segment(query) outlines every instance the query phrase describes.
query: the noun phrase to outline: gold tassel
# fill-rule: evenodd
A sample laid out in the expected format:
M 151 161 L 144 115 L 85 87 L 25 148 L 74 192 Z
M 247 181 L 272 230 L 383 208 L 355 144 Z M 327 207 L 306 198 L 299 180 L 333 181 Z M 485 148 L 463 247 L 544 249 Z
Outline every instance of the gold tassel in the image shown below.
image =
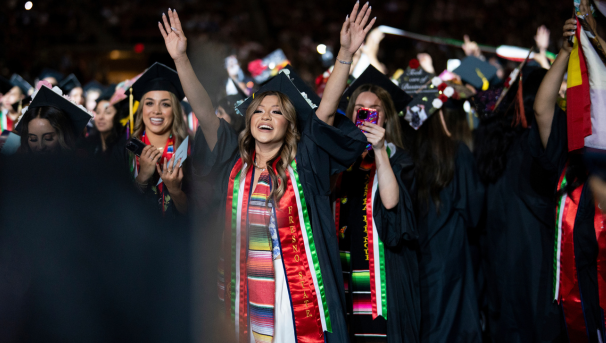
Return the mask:
M 134 131 L 134 122 L 133 103 L 133 91 L 131 86 L 130 90 L 129 101 L 129 110 L 130 130 L 130 135 L 132 135 Z

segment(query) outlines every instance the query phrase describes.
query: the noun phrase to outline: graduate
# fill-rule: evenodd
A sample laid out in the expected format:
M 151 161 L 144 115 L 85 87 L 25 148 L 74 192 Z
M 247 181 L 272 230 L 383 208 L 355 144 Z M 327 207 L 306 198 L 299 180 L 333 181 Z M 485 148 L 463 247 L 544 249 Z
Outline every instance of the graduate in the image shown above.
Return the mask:
M 32 96 L 32 102 L 24 109 L 24 113 L 17 124 L 15 130 L 21 136 L 21 143 L 18 152 L 28 154 L 69 154 L 74 153 L 77 139 L 81 137 L 83 130 L 92 118 L 92 114 L 86 110 L 83 106 L 73 103 L 70 99 L 63 96 L 58 88 L 50 89 L 48 83 L 41 81 L 39 88 Z
M 427 86 L 432 91 L 417 95 L 407 106 L 405 118 L 411 127 L 417 130 L 412 151 L 415 168 L 415 189 L 413 193 L 419 239 L 419 274 L 421 306 L 421 342 L 481 342 L 481 332 L 478 295 L 476 289 L 468 231 L 473 230 L 478 224 L 483 208 L 484 188 L 477 174 L 473 157 L 468 147 L 463 143 L 452 139 L 451 128 L 447 126 L 450 115 L 458 113 L 463 104 L 457 93 L 435 76 Z
M 544 177 L 549 173 L 534 160 L 530 150 L 531 128 L 534 124 L 534 113 L 532 109 L 536 93 L 546 71 L 540 68 L 528 73 L 522 72 L 522 89 L 519 88 L 520 78 L 509 79 L 512 83 L 504 99 L 495 110 L 496 101 L 501 97 L 502 89 L 490 90 L 475 97 L 481 123 L 476 130 L 474 155 L 478 165 L 478 173 L 486 188 L 486 210 L 481 227 L 482 270 L 486 281 L 486 330 L 494 342 L 525 342 L 554 341 L 565 336 L 561 322 L 562 314 L 560 308 L 552 300 L 553 254 L 555 218 L 553 211 L 555 200 L 553 194 L 554 184 Z M 518 91 L 522 92 L 523 104 L 517 103 Z
M 180 102 L 185 96 L 176 71 L 162 64 L 156 62 L 142 74 L 140 78 L 132 85 L 131 91 L 133 98 L 138 104 L 134 118 L 134 122 L 130 123 L 132 130 L 131 136 L 137 138 L 147 145 L 139 157 L 121 147 L 117 147 L 116 152 L 122 155 L 121 159 L 127 163 L 138 188 L 150 201 L 160 207 L 162 213 L 174 215 L 187 212 L 187 197 L 184 191 L 184 165 L 181 160 L 174 160 L 175 153 L 187 137 L 187 128 Z M 157 184 L 161 177 L 162 182 Z M 190 150 L 188 146 L 188 155 Z
M 70 74 L 64 79 L 59 83 L 59 88 L 66 94 L 77 104 L 86 105 L 86 100 L 83 88 L 81 84 L 77 78 L 74 74 Z
M 581 148 L 569 150 L 575 144 L 574 134 L 582 134 L 582 130 L 577 127 L 567 127 L 567 117 L 573 118 L 575 114 L 574 102 L 569 100 L 578 92 L 569 87 L 567 93 L 567 114 L 556 105 L 560 85 L 565 73 L 569 70 L 569 83 L 574 76 L 581 80 L 580 71 L 575 75 L 574 64 L 587 57 L 588 49 L 581 53 L 578 42 L 579 37 L 585 34 L 575 18 L 565 21 L 563 45 L 552 67 L 547 73 L 539 89 L 534 106 L 537 125 L 533 129 L 530 149 L 536 161 L 547 171 L 543 177 L 553 184 L 552 190 L 556 190 L 556 206 L 552 207 L 552 214 L 555 219 L 555 228 L 553 254 L 553 285 L 548 285 L 552 292 L 552 298 L 562 309 L 568 342 L 601 342 L 604 338 L 604 310 L 606 302 L 606 284 L 603 276 L 605 247 L 604 220 L 600 208 L 605 208 L 606 204 L 595 201 L 588 179 L 588 171 L 583 161 L 583 155 L 587 153 L 585 145 L 589 138 L 600 138 L 600 132 L 587 137 L 581 136 Z M 582 1 L 581 12 L 590 24 L 592 30 L 596 32 L 595 22 L 587 1 Z M 574 49 L 567 39 L 574 35 Z M 589 80 L 584 76 L 578 87 Z M 576 121 L 568 121 L 568 125 L 574 125 Z
M 10 80 L 0 77 L 0 90 L 1 96 L 0 131 L 8 130 L 9 131 L 13 131 L 18 119 L 21 114 L 21 110 L 23 106 L 23 101 L 25 98 L 33 93 L 33 87 L 19 75 L 13 74 Z
M 125 128 L 120 121 L 128 115 L 128 100 L 124 99 L 116 103 L 111 102 L 115 91 L 115 87 L 108 87 L 96 100 L 97 104 L 95 111 L 96 115 L 93 121 L 94 127 L 90 134 L 86 137 L 85 148 L 89 156 L 99 156 L 108 157 L 112 155 L 115 147 L 119 147 L 124 150 L 124 144 L 123 139 L 125 135 Z
M 351 342 L 419 342 L 420 320 L 421 316 L 418 278 L 417 235 L 412 201 L 408 192 L 414 180 L 414 165 L 408 149 L 403 143 L 398 113 L 404 110 L 411 97 L 398 87 L 386 76 L 371 65 L 349 87 L 342 98 L 347 118 L 356 124 L 361 112 L 368 118 L 368 110 L 377 112 L 376 124 L 366 121 L 359 127 L 367 138 L 369 145 L 353 165 L 340 175 L 336 182 L 334 212 L 342 264 Z
M 348 342 L 343 286 L 337 242 L 329 199 L 331 175 L 342 172 L 360 156 L 367 143 L 363 134 L 350 120 L 335 113 L 347 79 L 352 58 L 376 19 L 370 20 L 370 6 L 356 4 L 344 23 L 341 32 L 341 49 L 337 57 L 337 64 L 328 83 L 321 103 L 317 104 L 298 89 L 287 70 L 280 73 L 237 108 L 245 116 L 246 126 L 239 138 L 229 124 L 216 116 L 209 96 L 196 77 L 186 53 L 187 43 L 177 13 L 169 9 L 159 26 L 169 52 L 176 64 L 181 82 L 200 124 L 193 155 L 195 182 L 201 186 L 196 195 L 216 220 L 206 223 L 208 230 L 224 229 L 222 266 L 224 282 L 220 284 L 219 295 L 224 301 L 224 315 L 227 321 L 227 335 L 241 342 Z

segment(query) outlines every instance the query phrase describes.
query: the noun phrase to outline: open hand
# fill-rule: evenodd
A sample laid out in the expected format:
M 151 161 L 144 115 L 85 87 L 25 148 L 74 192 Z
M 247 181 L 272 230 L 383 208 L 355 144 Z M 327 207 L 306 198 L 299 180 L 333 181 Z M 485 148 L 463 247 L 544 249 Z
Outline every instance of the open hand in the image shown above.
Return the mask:
M 467 56 L 471 56 L 480 57 L 481 55 L 481 50 L 480 50 L 478 45 L 475 41 L 471 41 L 469 36 L 468 35 L 464 35 L 464 42 L 462 46 L 461 46 Z
M 139 169 L 139 173 L 137 177 L 141 183 L 144 183 L 150 179 L 153 175 L 155 171 L 156 164 L 162 156 L 162 152 L 152 145 L 147 145 L 143 150 L 139 158 L 139 163 L 140 167 Z
M 168 8 L 168 21 L 166 16 L 163 12 L 162 18 L 163 24 L 158 21 L 158 26 L 165 42 L 166 47 L 171 57 L 175 60 L 182 58 L 186 56 L 187 40 L 183 32 L 182 27 L 177 12 Z
M 577 26 L 577 22 L 576 18 L 571 18 L 566 21 L 563 28 L 563 35 L 564 41 L 562 47 L 562 49 L 568 52 L 569 54 L 572 50 L 572 46 L 570 42 L 569 41 L 569 37 L 574 36 L 576 32 Z
M 164 184 L 167 188 L 170 193 L 175 193 L 181 190 L 181 188 L 183 177 L 183 172 L 180 158 L 175 164 L 175 155 L 167 162 L 165 158 L 162 170 L 159 165 L 156 165 L 156 168 Z
M 546 27 L 547 26 L 541 25 L 537 30 L 537 32 L 534 38 L 537 48 L 541 51 L 545 51 L 547 50 L 549 46 L 550 32 Z
M 368 142 L 371 143 L 374 150 L 378 150 L 382 149 L 385 145 L 385 129 L 379 125 L 368 122 L 364 122 L 361 128 L 364 132 L 363 132 L 366 137 Z
M 348 15 L 343 25 L 340 35 L 341 48 L 351 55 L 355 54 L 364 41 L 366 36 L 376 21 L 376 17 L 374 18 L 368 23 L 371 11 L 368 1 L 358 13 L 359 6 L 359 2 L 356 2 L 350 15 Z

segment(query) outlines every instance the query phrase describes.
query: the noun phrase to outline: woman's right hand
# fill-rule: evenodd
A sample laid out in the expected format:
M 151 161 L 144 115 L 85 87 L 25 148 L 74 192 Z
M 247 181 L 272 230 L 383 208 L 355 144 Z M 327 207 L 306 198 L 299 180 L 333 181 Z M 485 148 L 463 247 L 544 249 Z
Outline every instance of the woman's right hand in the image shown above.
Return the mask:
M 136 180 L 140 183 L 146 183 L 153 175 L 156 170 L 156 165 L 162 155 L 162 151 L 159 150 L 152 145 L 147 145 L 143 150 L 139 159 L 139 166 L 140 164 L 139 173 Z
M 574 36 L 576 32 L 577 26 L 577 22 L 576 18 L 571 18 L 566 21 L 563 27 L 563 35 L 564 41 L 562 47 L 563 50 L 569 53 L 571 52 L 573 47 L 569 41 L 569 37 Z
M 183 32 L 181 24 L 176 10 L 171 10 L 169 7 L 168 12 L 168 21 L 166 15 L 163 13 L 162 17 L 163 23 L 158 22 L 159 29 L 164 39 L 166 47 L 173 60 L 177 60 L 187 56 L 186 54 L 187 44 L 187 40 Z

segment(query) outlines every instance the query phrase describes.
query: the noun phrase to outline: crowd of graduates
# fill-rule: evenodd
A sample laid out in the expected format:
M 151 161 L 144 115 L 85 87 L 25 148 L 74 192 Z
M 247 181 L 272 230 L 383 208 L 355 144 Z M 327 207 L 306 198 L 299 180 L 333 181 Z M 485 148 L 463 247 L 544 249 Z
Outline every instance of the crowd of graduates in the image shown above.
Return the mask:
M 332 65 L 312 83 L 306 82 L 281 49 L 249 65 L 245 74 L 235 54 L 225 59 L 226 75 L 219 97 L 207 90 L 204 78 L 197 76 L 189 56 L 187 34 L 176 10 L 168 9 L 156 25 L 175 68 L 156 62 L 133 78 L 111 86 L 92 81 L 84 85 L 75 77 L 46 68 L 33 85 L 19 75 L 0 79 L 0 168 L 10 168 L 16 162 L 55 165 L 67 159 L 110 168 L 136 206 L 150 210 L 166 232 L 185 230 L 193 246 L 189 264 L 190 321 L 205 321 L 204 329 L 193 336 L 202 341 L 278 342 L 601 342 L 605 339 L 606 279 L 606 234 L 603 215 L 606 211 L 606 135 L 600 81 L 606 71 L 603 44 L 589 1 L 582 0 L 575 18 L 565 21 L 558 55 L 548 54 L 550 32 L 544 27 L 537 28 L 535 51 L 524 51 L 524 57 L 487 54 L 467 36 L 461 47 L 467 57 L 449 61 L 445 71 L 437 70 L 430 55 L 424 52 L 390 76 L 376 52 L 387 30 L 379 26 L 370 3 L 356 3 L 342 24 Z M 0 314 L 0 333 L 14 341 L 45 335 L 26 332 L 42 314 L 25 290 L 37 280 L 15 267 L 0 288 L 0 299 L 14 299 Z M 0 256 L 0 270 L 21 257 L 11 249 Z M 34 222 L 4 218 L 12 229 L 24 228 Z M 103 212 L 104 217 L 124 220 L 118 212 Z M 73 201 L 67 193 L 54 195 L 61 202 Z M 130 219 L 139 221 L 135 210 Z

